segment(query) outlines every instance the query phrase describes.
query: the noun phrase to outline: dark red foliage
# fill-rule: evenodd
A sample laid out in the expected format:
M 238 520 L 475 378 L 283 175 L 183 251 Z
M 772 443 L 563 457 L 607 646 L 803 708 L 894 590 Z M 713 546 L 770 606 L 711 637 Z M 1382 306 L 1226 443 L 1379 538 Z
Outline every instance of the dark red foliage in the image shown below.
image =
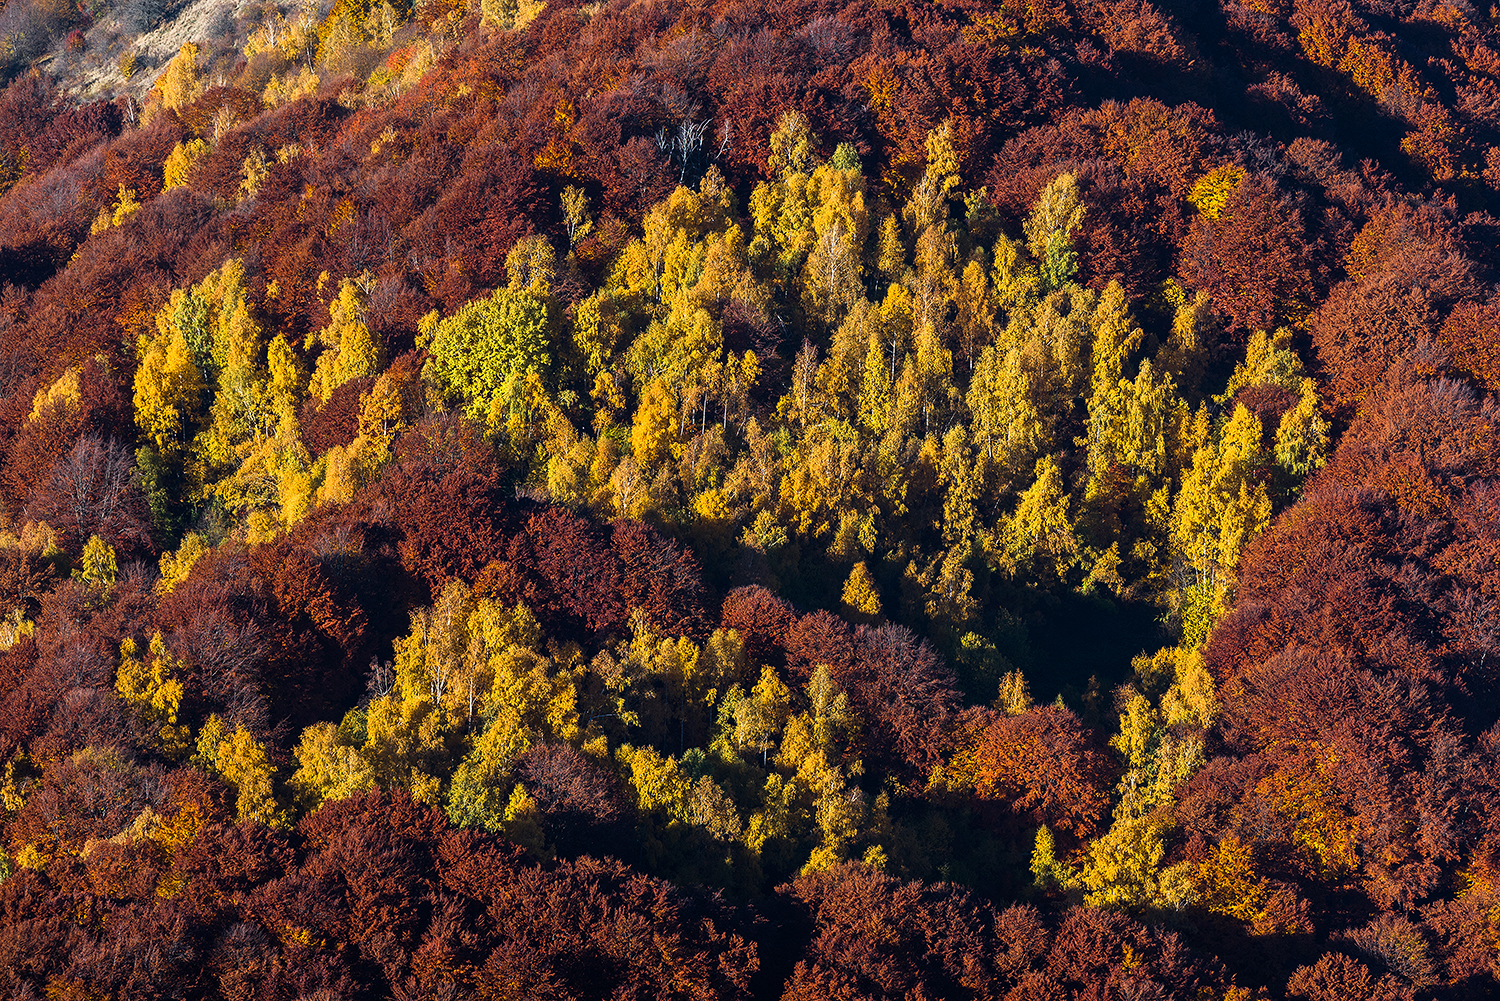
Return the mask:
M 427 421 L 403 436 L 396 445 L 396 458 L 366 500 L 381 521 L 398 533 L 397 547 L 404 568 L 425 581 L 435 594 L 451 578 L 474 580 L 485 566 L 504 552 L 502 481 L 503 472 L 492 449 L 485 444 L 471 425 L 453 416 Z
M 851 629 L 843 620 L 826 611 L 819 610 L 800 617 L 785 632 L 784 644 L 789 669 L 803 677 L 809 677 L 819 665 L 826 665 L 835 678 L 846 677 L 852 669 L 855 653 Z
M 320 403 L 312 396 L 304 403 L 299 414 L 299 424 L 303 441 L 312 455 L 319 455 L 333 447 L 346 445 L 357 436 L 361 395 L 369 390 L 375 381 L 368 377 L 349 381 L 335 389 L 327 401 Z
M 854 636 L 855 659 L 847 670 L 832 670 L 834 678 L 848 691 L 851 702 L 870 723 L 866 739 L 867 752 L 877 761 L 887 762 L 914 781 L 923 781 L 953 743 L 952 728 L 961 700 L 953 674 L 929 645 L 904 627 L 889 624 L 875 628 L 861 626 Z
M 633 817 L 618 777 L 571 746 L 558 744 L 541 744 L 530 749 L 517 759 L 517 773 L 542 814 L 544 833 L 560 854 L 570 857 L 582 854 L 619 856 L 625 852 L 626 823 Z
M 135 334 L 149 331 L 156 304 L 164 300 L 172 288 L 189 286 L 223 263 L 227 249 L 219 240 L 219 228 L 212 205 L 182 188 L 148 200 L 145 193 L 153 189 L 141 182 L 142 208 L 123 225 L 89 238 L 67 268 L 41 284 L 29 302 L 24 320 L 0 332 L 0 364 L 18 387 L 37 376 L 23 402 L 12 395 L 5 402 L 29 413 L 31 394 L 47 386 L 71 366 L 102 353 L 122 381 L 133 372 Z M 160 146 L 142 154 L 156 156 L 155 166 L 167 155 L 176 140 L 164 132 Z M 79 222 L 79 235 L 87 234 L 91 214 Z M 7 433 L 20 424 L 21 413 L 4 425 Z M 159 130 L 126 133 L 127 137 L 154 136 Z M 128 351 L 121 341 L 122 325 L 130 342 Z M 76 204 L 78 192 L 69 192 L 70 204 Z M 145 315 L 130 315 L 133 305 Z M 106 196 L 112 201 L 115 189 L 109 188 Z M 6 253 L 0 236 L 0 255 Z
M 1241 770 L 1221 765 L 1216 774 L 1244 779 L 1207 781 L 1182 799 L 1194 827 L 1210 838 L 1233 833 L 1291 861 L 1281 875 L 1313 887 L 1337 877 L 1324 865 L 1298 848 L 1298 814 L 1312 808 L 1347 818 L 1358 845 L 1360 891 L 1378 908 L 1414 909 L 1439 893 L 1454 867 L 1492 840 L 1500 816 L 1496 780 L 1472 735 L 1491 728 L 1500 714 L 1490 657 L 1500 639 L 1482 609 L 1495 608 L 1497 544 L 1494 495 L 1496 414 L 1493 402 L 1459 381 L 1423 379 L 1399 363 L 1370 391 L 1330 465 L 1308 485 L 1304 498 L 1246 550 L 1236 607 L 1216 628 L 1206 651 L 1224 703 L 1223 735 L 1233 749 L 1249 756 Z M 1318 978 L 1348 971 L 1302 975 L 1306 991 L 1323 990 Z
M 754 662 L 766 663 L 770 657 L 779 655 L 797 618 L 793 607 L 769 590 L 759 586 L 749 586 L 732 589 L 725 597 L 721 607 L 720 623 L 723 628 L 737 630 L 744 641 L 747 657 Z
M 622 631 L 638 609 L 653 628 L 668 634 L 701 636 L 707 631 L 702 579 L 693 554 L 648 526 L 623 519 L 608 528 L 561 508 L 550 508 L 532 515 L 508 543 L 505 559 L 488 566 L 478 585 L 510 602 L 524 602 L 544 624 L 564 631 L 579 625 L 600 636 Z
M 649 997 L 680 977 L 717 997 L 741 997 L 755 964 L 755 949 L 730 931 L 724 915 L 614 864 L 580 860 L 548 870 L 527 866 L 518 850 L 499 842 L 450 829 L 440 813 L 403 795 L 370 794 L 330 804 L 299 826 L 307 851 L 297 870 L 278 883 L 265 885 L 258 907 L 272 927 L 287 921 L 316 933 L 307 959 L 368 984 L 409 984 L 430 992 L 457 977 L 462 966 L 472 970 L 482 997 L 500 993 L 514 977 L 556 985 L 579 997 Z M 347 956 L 323 943 L 344 942 L 354 947 Z
M 1315 287 L 1310 248 L 1305 233 L 1301 206 L 1279 192 L 1269 180 L 1252 173 L 1241 181 L 1216 220 L 1200 215 L 1194 221 L 1182 251 L 1181 274 L 1187 287 L 1207 291 L 1216 309 L 1228 318 L 1233 328 L 1243 331 L 1266 330 L 1300 315 L 1309 307 Z
M 597 633 L 621 628 L 629 611 L 621 601 L 620 571 L 603 527 L 561 508 L 551 508 L 530 516 L 524 528 L 509 541 L 505 562 L 486 575 L 494 588 L 508 600 L 524 602 L 545 622 L 576 622 Z
M 832 997 L 863 999 L 898 997 L 1085 999 L 1104 997 L 1189 997 L 1226 986 L 1224 972 L 1192 955 L 1175 935 L 1150 930 L 1118 913 L 1075 907 L 1054 925 L 1029 905 L 1002 909 L 977 901 L 962 889 L 946 884 L 902 883 L 865 865 L 845 864 L 830 870 L 806 874 L 780 891 L 813 925 L 782 998 L 803 1001 Z M 1123 950 L 1133 958 L 1129 965 L 1118 962 Z
M 1189 221 L 1183 207 L 1194 180 L 1193 167 L 1211 157 L 1212 132 L 1218 127 L 1212 112 L 1191 102 L 1171 108 L 1157 100 L 1140 98 L 1124 102 L 1108 102 L 1096 109 L 1070 108 L 1055 122 L 1039 125 L 1009 140 L 1002 146 L 986 179 L 992 198 L 1004 214 L 1018 223 L 1026 217 L 1042 189 L 1064 169 L 1076 171 L 1087 209 L 1077 240 L 1084 279 L 1095 285 L 1117 278 L 1130 290 L 1142 294 L 1171 274 L 1177 245 L 1186 237 Z
M 1297 404 L 1297 397 L 1288 389 L 1278 385 L 1264 383 L 1245 387 L 1236 393 L 1231 405 L 1243 405 L 1260 420 L 1263 428 L 1268 428 L 1274 431 L 1278 427 L 1283 414 Z
M 391 598 L 406 597 L 399 573 L 391 573 L 394 558 L 370 551 L 364 535 L 347 530 L 320 534 L 318 523 L 300 525 L 298 534 L 256 547 L 221 545 L 195 563 L 191 574 L 163 599 L 154 622 L 192 673 L 185 679 L 188 716 L 196 721 L 212 711 L 260 733 L 282 723 L 298 729 L 342 711 L 364 688 L 363 671 L 377 643 L 389 643 L 389 631 L 405 624 L 389 622 Z M 381 599 L 371 599 L 362 570 L 383 579 L 390 589 Z M 372 613 L 382 620 L 378 634 L 369 628 Z
M 138 635 L 151 609 L 150 580 L 128 566 L 108 593 L 69 579 L 39 598 L 35 637 L 18 642 L 7 657 L 9 688 L 0 707 L 0 753 L 8 754 L 23 746 L 39 761 L 66 756 L 84 746 L 128 746 L 132 736 L 125 708 L 113 694 L 120 636 Z
M 702 639 L 707 630 L 704 587 L 697 561 L 691 552 L 647 525 L 629 520 L 618 520 L 611 527 L 611 548 L 619 564 L 620 600 L 629 611 L 640 609 L 657 629 L 671 635 L 687 635 Z
M 744 998 L 757 963 L 755 946 L 734 932 L 736 916 L 715 902 L 691 898 L 616 864 L 582 860 L 542 870 L 506 843 L 451 829 L 440 812 L 401 795 L 374 793 L 333 804 L 305 819 L 291 841 L 258 825 L 225 823 L 223 796 L 192 769 L 148 772 L 98 753 L 49 768 L 28 809 L 28 823 L 62 812 L 85 821 L 104 838 L 81 856 L 61 855 L 41 871 L 23 870 L 0 885 L 0 985 L 16 996 L 66 983 L 93 990 L 203 997 L 260 997 L 330 990 L 349 996 L 390 996 L 405 990 L 431 996 L 467 983 L 482 996 L 502 996 L 516 978 L 555 985 L 575 998 L 655 998 L 670 990 L 703 997 Z M 199 823 L 168 850 L 128 831 L 144 809 L 172 824 L 189 815 Z M 23 831 L 40 844 L 57 844 L 50 828 Z M 86 835 L 85 829 L 56 829 L 70 846 Z
M 0 765 L 9 765 L 0 889 L 0 994 L 29 998 L 954 998 L 1059 999 L 1240 997 L 1222 969 L 1193 957 L 1167 926 L 1223 955 L 1258 996 L 1357 1001 L 1489 997 L 1500 965 L 1500 411 L 1500 301 L 1493 289 L 1500 194 L 1500 35 L 1480 4 L 1378 0 L 1079 0 L 551 2 L 521 31 L 497 31 L 453 0 L 418 3 L 386 66 L 398 75 L 435 21 L 445 42 L 427 75 L 382 95 L 326 70 L 319 93 L 266 109 L 259 95 L 282 56 L 212 52 L 201 96 L 140 126 L 134 98 L 79 105 L 42 68 L 75 76 L 89 11 L 49 0 L 0 5 L 0 287 L 0 528 L 46 520 L 64 553 L 0 545 L 0 616 L 18 610 L 36 625 L 0 653 Z M 559 671 L 579 644 L 586 662 L 644 625 L 666 637 L 738 629 L 754 673 L 768 663 L 798 688 L 823 664 L 846 690 L 861 725 L 851 783 L 877 804 L 852 851 L 881 845 L 893 871 L 908 864 L 904 841 L 941 846 L 962 814 L 994 842 L 995 881 L 954 858 L 948 872 L 991 890 L 1024 884 L 1035 825 L 1057 830 L 1059 858 L 1074 866 L 1106 823 L 1120 769 L 1104 735 L 1059 703 L 1012 715 L 961 703 L 950 671 L 926 641 L 899 625 L 856 629 L 826 610 L 805 615 L 760 586 L 711 595 L 677 508 L 614 523 L 538 503 L 536 455 L 508 466 L 476 426 L 454 415 L 418 417 L 376 482 L 253 547 L 225 511 L 190 512 L 216 544 L 166 596 L 154 591 L 155 538 L 137 477 L 130 397 L 139 340 L 171 295 L 237 256 L 265 331 L 284 334 L 307 364 L 339 281 L 359 276 L 382 358 L 422 414 L 418 323 L 497 287 L 516 240 L 540 233 L 563 255 L 553 287 L 554 401 L 575 420 L 590 387 L 567 343 L 572 312 L 610 273 L 648 207 L 715 166 L 732 187 L 741 218 L 784 113 L 807 116 L 819 159 L 847 142 L 861 158 L 872 222 L 900 212 L 924 174 L 929 130 L 947 122 L 962 182 L 946 206 L 956 262 L 983 262 L 999 231 L 1017 237 L 1040 192 L 1065 170 L 1076 177 L 1085 213 L 1072 239 L 1083 284 L 1123 283 L 1145 335 L 1125 374 L 1169 336 L 1176 291 L 1206 292 L 1223 322 L 1202 326 L 1206 382 L 1177 387 L 1197 407 L 1255 329 L 1289 326 L 1334 428 L 1329 465 L 1298 488 L 1277 474 L 1277 501 L 1294 500 L 1225 572 L 1233 601 L 1204 648 L 1220 712 L 1205 732 L 1176 717 L 1150 739 L 1203 750 L 1207 763 L 1156 807 L 1165 840 L 1161 871 L 1200 876 L 1235 852 L 1255 913 L 1116 913 L 1037 894 L 1037 908 L 901 880 L 858 862 L 807 873 L 769 899 L 746 838 L 727 849 L 687 822 L 640 819 L 610 762 L 567 745 L 539 744 L 513 763 L 560 862 L 538 865 L 504 840 L 460 830 L 403 792 L 376 791 L 324 806 L 288 833 L 235 820 L 234 789 L 198 766 L 163 764 L 156 733 L 115 691 L 121 641 L 162 634 L 184 688 L 178 721 L 196 733 L 210 712 L 253 731 L 287 781 L 297 732 L 357 705 L 368 660 L 388 658 L 412 611 L 453 580 L 537 614 Z M 758 263 L 771 300 L 720 307 L 725 347 L 758 352 L 763 370 L 748 405 L 763 423 L 776 406 L 807 319 L 776 268 Z M 738 912 L 600 857 L 658 860 L 675 850 L 742 873 L 757 909 Z M 354 439 L 367 378 L 298 415 L 311 457 Z M 661 693 L 634 690 L 644 722 L 634 729 L 603 705 L 594 668 L 579 668 L 591 722 L 669 745 Z M 925 552 L 939 530 L 935 511 L 895 519 L 882 499 L 879 557 Z M 774 574 L 816 605 L 833 558 L 799 538 Z M 688 757 L 743 806 L 768 779 L 750 765 Z M 120 578 L 110 588 L 69 575 L 92 534 L 117 548 Z M 1261 383 L 1234 395 L 1263 421 L 1267 448 L 1296 391 Z M 595 232 L 566 249 L 558 193 L 569 184 L 588 193 Z M 163 160 L 186 138 L 212 140 L 186 186 L 163 193 Z M 1001 580 L 975 559 L 976 632 L 994 641 Z M 1232 164 L 1244 174 L 1222 208 L 1193 195 L 1203 177 Z M 34 408 L 39 394 L 76 367 L 79 404 Z M 89 232 L 124 187 L 143 205 L 120 225 Z M 684 155 L 666 141 L 686 123 L 707 123 L 704 149 Z M 678 754 L 712 728 L 703 706 L 676 733 Z M 1077 474 L 1072 418 L 1055 441 L 1066 476 Z M 988 533 L 1014 498 L 1002 489 L 975 523 Z M 1052 664 L 1027 653 L 1032 684 L 1051 688 Z M 928 778 L 973 774 L 972 799 Z M 253 193 L 242 182 L 255 155 L 269 170 Z
M 117 376 L 96 357 L 82 362 L 78 375 L 78 399 L 76 404 L 56 405 L 38 408 L 34 401 L 30 412 L 11 440 L 6 458 L 3 477 L 7 496 L 24 500 L 34 488 L 48 480 L 54 463 L 67 454 L 86 431 L 127 440 L 134 432 L 132 407 L 120 386 Z
M 1379 211 L 1352 242 L 1348 264 L 1349 278 L 1333 288 L 1311 322 L 1312 335 L 1334 402 L 1350 409 L 1383 380 L 1385 372 L 1401 361 L 1431 368 L 1436 360 L 1433 350 L 1445 315 L 1457 303 L 1478 293 L 1473 263 L 1465 257 L 1450 216 L 1439 205 L 1397 202 Z
M 138 480 L 134 454 L 118 441 L 89 433 L 79 438 L 74 446 L 33 486 L 27 499 L 26 516 L 32 520 L 48 522 L 58 534 L 61 546 L 72 552 L 80 552 L 90 536 L 98 535 L 116 549 L 122 557 L 152 549 L 149 514 Z
M 982 732 L 975 752 L 976 786 L 981 797 L 997 799 L 1014 813 L 1082 839 L 1092 836 L 1100 827 L 1109 804 L 1108 794 L 1115 778 L 1115 765 L 1075 714 L 1063 707 L 1047 706 L 1013 716 L 996 716 Z
M 1312 966 L 1299 968 L 1287 983 L 1288 997 L 1317 1001 L 1414 1001 L 1416 993 L 1410 984 L 1391 976 L 1378 977 L 1372 974 L 1367 966 L 1341 953 L 1327 953 Z
M 1471 376 L 1492 393 L 1500 389 L 1500 318 L 1497 314 L 1497 301 L 1492 297 L 1488 303 L 1464 302 L 1455 307 L 1444 322 L 1439 339 L 1443 346 L 1451 352 L 1453 367 Z

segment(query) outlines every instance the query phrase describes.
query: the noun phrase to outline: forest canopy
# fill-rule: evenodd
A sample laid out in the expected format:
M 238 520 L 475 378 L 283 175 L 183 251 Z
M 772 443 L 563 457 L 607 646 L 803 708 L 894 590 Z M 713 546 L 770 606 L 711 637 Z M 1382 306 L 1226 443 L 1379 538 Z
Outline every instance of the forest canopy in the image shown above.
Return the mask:
M 0 986 L 18 998 L 508 997 L 1454 999 L 1491 997 L 1500 968 L 1500 644 L 1500 309 L 1492 257 L 1500 229 L 1500 17 L 1459 2 L 731 2 L 509 0 L 218 5 L 7 0 L 0 13 Z

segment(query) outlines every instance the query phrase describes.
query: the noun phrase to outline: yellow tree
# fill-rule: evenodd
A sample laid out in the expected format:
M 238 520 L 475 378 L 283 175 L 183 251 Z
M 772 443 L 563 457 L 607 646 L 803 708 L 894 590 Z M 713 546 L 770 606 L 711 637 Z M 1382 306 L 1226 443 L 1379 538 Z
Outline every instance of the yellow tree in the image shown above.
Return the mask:
M 560 201 L 569 238 L 569 247 L 574 246 L 592 231 L 593 223 L 589 211 L 589 199 L 582 188 L 575 186 L 566 186 L 561 193 Z
M 1239 555 L 1245 543 L 1268 524 L 1272 507 L 1264 483 L 1255 475 L 1265 458 L 1262 447 L 1263 430 L 1259 419 L 1240 403 L 1220 432 L 1197 449 L 1172 507 L 1172 547 L 1183 569 L 1178 601 L 1182 616 L 1185 641 L 1194 646 L 1205 637 L 1210 624 L 1222 612 L 1231 594 Z
M 139 346 L 140 358 L 136 373 L 133 398 L 136 423 L 166 461 L 179 460 L 202 416 L 202 399 L 205 387 L 203 378 L 193 358 L 183 330 L 169 326 L 162 316 L 157 316 L 158 334 L 154 339 L 143 335 Z
M 184 691 L 180 678 L 185 668 L 167 649 L 159 631 L 151 637 L 147 657 L 140 657 L 134 639 L 126 639 L 121 646 L 121 663 L 117 673 L 116 690 L 152 735 L 153 748 L 171 760 L 180 758 L 190 747 L 190 730 L 177 722 Z
M 733 738 L 736 748 L 743 749 L 748 748 L 760 751 L 764 760 L 777 741 L 790 716 L 792 694 L 770 666 L 762 668 L 761 676 L 750 693 L 733 705 Z
M 1170 376 L 1159 374 L 1149 361 L 1144 361 L 1133 380 L 1120 380 L 1110 392 L 1098 391 L 1089 400 L 1086 463 L 1088 478 L 1084 491 L 1082 517 L 1099 545 L 1108 540 L 1135 539 L 1128 552 L 1146 564 L 1138 569 L 1149 577 L 1161 572 L 1155 557 L 1165 554 L 1169 521 L 1171 484 L 1180 471 L 1176 463 L 1181 452 L 1180 433 L 1190 411 L 1177 396 Z
M 1200 291 L 1192 300 L 1174 283 L 1168 282 L 1165 291 L 1165 298 L 1175 309 L 1172 331 L 1167 341 L 1156 354 L 1157 366 L 1171 375 L 1178 386 L 1191 397 L 1200 392 L 1212 329 L 1212 309 L 1207 292 Z
M 163 108 L 177 110 L 191 103 L 202 91 L 201 72 L 198 61 L 198 45 L 186 42 L 171 60 L 153 86 L 153 95 L 159 99 Z
M 191 173 L 194 167 L 209 151 L 209 144 L 200 138 L 177 143 L 163 164 L 163 191 L 185 186 L 189 183 Z
M 1314 384 L 1312 378 L 1304 378 L 1300 384 L 1298 403 L 1283 414 L 1277 430 L 1274 448 L 1276 462 L 1293 477 L 1304 478 L 1326 464 L 1330 440 L 1329 436 L 1330 424 L 1321 414 Z
M 379 357 L 377 345 L 365 321 L 365 300 L 358 283 L 345 277 L 341 282 L 338 296 L 330 307 L 330 324 L 317 335 L 317 340 L 323 347 L 309 386 L 309 392 L 321 401 L 326 401 L 335 389 L 351 380 L 374 375 L 378 369 Z
M 802 274 L 802 301 L 808 313 L 819 318 L 830 327 L 836 326 L 844 313 L 863 293 L 861 251 L 869 232 L 869 223 L 864 201 L 864 181 L 862 175 L 825 164 L 813 172 L 805 191 L 810 206 L 814 242 Z
M 872 624 L 878 623 L 883 618 L 879 590 L 865 563 L 861 561 L 854 565 L 843 587 L 841 604 L 844 616 L 851 621 Z
M 986 268 L 978 261 L 970 261 L 965 265 L 955 290 L 957 313 L 956 325 L 958 352 L 969 372 L 973 371 L 978 353 L 992 339 L 997 305 Z
M 880 224 L 876 250 L 876 259 L 875 263 L 877 271 L 889 281 L 899 280 L 907 264 L 907 254 L 897 217 L 893 214 L 885 214 Z
M 1082 222 L 1085 211 L 1074 174 L 1062 173 L 1044 189 L 1024 227 L 1029 254 L 1038 264 L 1043 285 L 1046 289 L 1061 289 L 1073 280 L 1077 269 L 1077 257 L 1072 245 L 1072 237 Z
M 1128 358 L 1139 346 L 1144 336 L 1130 315 L 1124 291 L 1117 281 L 1111 281 L 1101 295 L 1092 320 L 1094 333 L 1091 354 L 1093 366 L 1090 402 L 1114 391 L 1125 371 Z
M 241 725 L 229 732 L 220 718 L 215 715 L 209 718 L 199 734 L 194 762 L 217 774 L 236 789 L 237 816 L 242 821 L 249 820 L 275 827 L 286 827 L 289 818 L 276 800 L 273 777 L 278 770 L 271 762 L 263 744 Z
M 812 133 L 807 117 L 798 111 L 791 110 L 784 113 L 777 128 L 770 138 L 770 154 L 767 166 L 774 175 L 807 173 L 812 167 L 818 138 Z
M 189 532 L 183 538 L 177 552 L 164 552 L 159 561 L 160 576 L 154 588 L 158 595 L 168 594 L 189 575 L 194 564 L 209 548 L 203 536 L 195 532 Z
M 357 746 L 351 743 L 340 727 L 325 722 L 316 724 L 304 730 L 294 752 L 298 767 L 288 783 L 295 792 L 300 806 L 310 812 L 326 801 L 347 798 L 374 787 L 374 771 Z
M 241 467 L 247 449 L 273 435 L 283 416 L 278 398 L 267 376 L 262 329 L 252 310 L 244 279 L 243 261 L 232 258 L 191 290 L 204 302 L 214 394 L 206 428 L 194 439 L 195 472 L 205 491 Z
M 396 437 L 415 420 L 422 406 L 422 387 L 417 379 L 402 377 L 398 372 L 388 371 L 381 374 L 372 387 L 361 396 L 356 437 L 348 444 L 331 448 L 321 461 L 324 482 L 317 488 L 317 503 L 348 503 L 359 489 L 375 480 L 392 455 L 392 447 Z
M 1069 513 L 1071 499 L 1066 490 L 1061 471 L 1053 457 L 1046 456 L 1036 462 L 1034 482 L 1020 496 L 1015 512 L 1004 519 L 997 529 L 993 548 L 1003 568 L 1012 573 L 1028 571 L 1041 575 L 1049 572 L 1061 577 L 1074 565 L 1078 549 Z
M 1031 470 L 1047 438 L 1042 414 L 1033 397 L 1032 377 L 1024 366 L 1021 352 L 988 345 L 982 351 L 970 381 L 965 401 L 971 416 L 971 433 L 973 445 L 984 458 L 1014 477 Z

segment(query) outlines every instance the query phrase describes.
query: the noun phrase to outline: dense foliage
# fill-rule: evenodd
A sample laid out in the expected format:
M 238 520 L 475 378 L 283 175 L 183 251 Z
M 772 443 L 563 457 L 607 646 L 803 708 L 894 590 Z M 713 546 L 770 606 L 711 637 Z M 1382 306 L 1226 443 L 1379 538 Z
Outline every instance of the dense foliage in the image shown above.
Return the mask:
M 201 23 L 201 4 L 0 5 L 0 479 L 0 988 L 17 997 L 1407 998 L 1490 997 L 1500 976 L 1500 666 L 1500 310 L 1493 271 L 1500 186 L 1500 16 L 1456 2 L 685 2 L 249 5 L 144 73 L 151 39 Z M 117 63 L 122 96 L 86 103 L 67 94 Z

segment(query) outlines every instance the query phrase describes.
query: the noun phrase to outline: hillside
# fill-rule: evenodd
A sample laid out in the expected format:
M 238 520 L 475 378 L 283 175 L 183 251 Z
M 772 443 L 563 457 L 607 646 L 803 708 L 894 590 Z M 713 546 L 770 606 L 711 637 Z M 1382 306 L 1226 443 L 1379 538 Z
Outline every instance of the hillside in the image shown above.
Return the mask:
M 1454 2 L 670 2 L 196 3 L 5 0 L 0 28 L 0 987 L 19 998 L 1160 998 L 1455 999 L 1491 997 L 1500 974 L 1500 656 L 1500 304 L 1494 274 L 1500 195 L 1500 16 Z

